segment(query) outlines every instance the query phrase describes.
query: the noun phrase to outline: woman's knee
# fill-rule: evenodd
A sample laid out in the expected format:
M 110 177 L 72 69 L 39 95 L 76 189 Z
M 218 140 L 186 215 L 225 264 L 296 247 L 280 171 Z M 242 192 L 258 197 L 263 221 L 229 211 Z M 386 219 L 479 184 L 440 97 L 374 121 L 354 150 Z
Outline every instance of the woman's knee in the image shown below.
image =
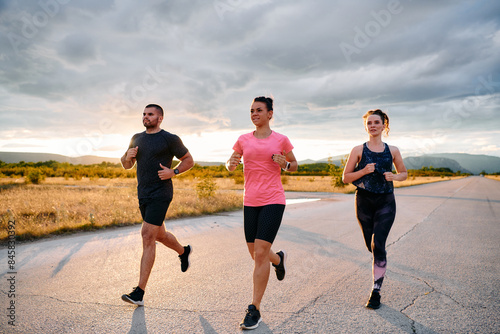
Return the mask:
M 269 262 L 269 258 L 270 244 L 269 246 L 265 245 L 260 245 L 256 244 L 254 247 L 254 251 L 253 256 L 255 261 L 258 262 Z
M 387 253 L 385 249 L 379 246 L 377 246 L 374 242 L 372 245 L 372 251 L 373 257 L 375 262 L 380 263 L 385 263 L 386 261 L 386 257 Z

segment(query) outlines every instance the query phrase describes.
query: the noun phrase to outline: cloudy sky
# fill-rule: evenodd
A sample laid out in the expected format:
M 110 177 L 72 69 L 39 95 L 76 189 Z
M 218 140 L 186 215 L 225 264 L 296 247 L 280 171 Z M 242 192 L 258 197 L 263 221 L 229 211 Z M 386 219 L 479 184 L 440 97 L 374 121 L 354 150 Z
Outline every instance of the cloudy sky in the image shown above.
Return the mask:
M 226 161 L 238 136 L 252 130 L 248 109 L 253 98 L 262 95 L 273 96 L 276 102 L 273 129 L 290 137 L 298 160 L 324 158 L 348 153 L 353 146 L 367 140 L 361 117 L 368 109 L 379 108 L 389 113 L 391 132 L 386 141 L 399 147 L 405 157 L 440 152 L 500 155 L 500 2 L 488 0 L 473 1 L 389 0 L 384 1 L 286 0 L 194 0 L 190 1 L 172 0 L 142 1 L 130 0 L 72 0 L 10 1 L 0 0 L 0 151 L 43 152 L 73 156 L 94 155 L 117 157 L 123 154 L 132 135 L 143 130 L 141 115 L 146 103 L 159 103 L 166 111 L 163 128 L 180 136 L 197 161 Z

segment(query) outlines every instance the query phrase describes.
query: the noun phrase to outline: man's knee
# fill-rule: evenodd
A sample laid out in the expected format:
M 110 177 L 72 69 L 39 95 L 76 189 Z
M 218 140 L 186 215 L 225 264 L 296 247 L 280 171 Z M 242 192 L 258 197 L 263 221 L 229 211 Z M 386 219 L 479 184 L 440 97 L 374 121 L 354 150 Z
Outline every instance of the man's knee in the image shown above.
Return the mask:
M 154 243 L 156 240 L 158 234 L 159 228 L 158 226 L 153 225 L 146 222 L 143 222 L 143 226 L 141 231 L 141 235 L 143 240 L 143 243 Z

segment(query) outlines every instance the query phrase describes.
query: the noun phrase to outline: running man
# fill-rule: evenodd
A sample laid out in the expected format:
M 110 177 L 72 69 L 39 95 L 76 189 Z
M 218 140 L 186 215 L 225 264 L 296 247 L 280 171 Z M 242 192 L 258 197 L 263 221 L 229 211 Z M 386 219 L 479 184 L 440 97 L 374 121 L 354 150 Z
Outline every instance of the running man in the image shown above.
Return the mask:
M 194 166 L 193 158 L 179 137 L 160 128 L 164 115 L 163 110 L 158 104 L 148 104 L 144 110 L 142 120 L 146 130 L 133 136 L 128 149 L 121 159 L 121 163 L 125 169 L 131 169 L 137 162 L 137 171 L 139 208 L 143 219 L 141 234 L 142 236 L 143 250 L 140 267 L 139 283 L 131 293 L 122 295 L 124 301 L 140 306 L 144 305 L 143 299 L 146 287 L 155 259 L 157 241 L 178 253 L 180 259 L 182 272 L 187 271 L 190 265 L 189 259 L 192 249 L 190 245 L 182 246 L 174 235 L 167 231 L 163 223 L 169 206 L 173 197 L 172 177 L 187 171 Z M 171 168 L 173 156 L 181 161 L 175 168 Z

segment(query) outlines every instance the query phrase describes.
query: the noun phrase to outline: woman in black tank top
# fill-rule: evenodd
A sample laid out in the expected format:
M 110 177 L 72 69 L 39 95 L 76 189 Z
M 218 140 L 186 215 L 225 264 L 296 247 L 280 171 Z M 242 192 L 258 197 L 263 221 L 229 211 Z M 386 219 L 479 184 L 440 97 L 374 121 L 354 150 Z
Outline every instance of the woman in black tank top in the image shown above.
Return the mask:
M 385 275 L 387 262 L 385 246 L 387 238 L 395 218 L 396 206 L 393 191 L 393 181 L 404 181 L 407 177 L 407 172 L 402 157 L 398 148 L 382 142 L 382 133 L 389 134 L 389 117 L 382 111 L 378 109 L 368 111 L 363 117 L 366 131 L 369 135 L 369 141 L 352 149 L 343 172 L 343 183 L 352 183 L 357 187 L 356 194 L 356 215 L 361 228 L 367 249 L 372 253 L 373 259 L 372 267 L 373 287 L 366 307 L 376 309 L 380 307 L 380 290 Z M 396 175 L 392 171 L 393 163 L 396 169 Z

